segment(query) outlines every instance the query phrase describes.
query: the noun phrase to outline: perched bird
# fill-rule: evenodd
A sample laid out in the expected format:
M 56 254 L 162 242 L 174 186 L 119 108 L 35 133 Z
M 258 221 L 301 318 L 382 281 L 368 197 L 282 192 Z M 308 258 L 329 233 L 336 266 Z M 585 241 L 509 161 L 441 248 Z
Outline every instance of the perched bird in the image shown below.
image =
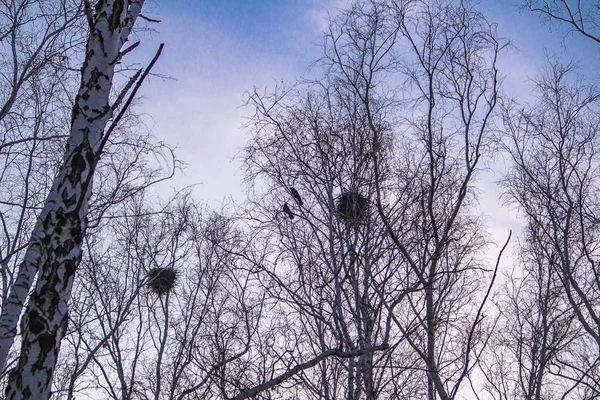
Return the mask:
M 290 208 L 287 203 L 284 203 L 283 210 L 289 217 L 291 219 L 295 218 Z
M 290 190 L 291 194 L 296 201 L 301 207 L 303 205 L 303 201 L 299 193 L 294 187 L 290 187 Z

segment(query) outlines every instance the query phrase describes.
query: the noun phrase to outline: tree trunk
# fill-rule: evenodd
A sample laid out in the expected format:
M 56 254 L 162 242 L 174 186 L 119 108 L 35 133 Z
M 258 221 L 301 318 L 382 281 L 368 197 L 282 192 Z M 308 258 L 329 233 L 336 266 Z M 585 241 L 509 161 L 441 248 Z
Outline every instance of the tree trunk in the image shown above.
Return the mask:
M 73 107 L 71 128 L 63 164 L 54 182 L 34 231 L 17 279 L 12 288 L 0 318 L 0 361 L 6 363 L 6 355 L 14 339 L 17 322 L 32 281 L 37 273 L 38 279 L 21 322 L 22 340 L 20 355 L 17 366 L 11 371 L 6 392 L 6 399 L 47 399 L 50 395 L 51 383 L 61 341 L 66 331 L 68 318 L 67 306 L 76 269 L 81 259 L 83 238 L 86 228 L 86 214 L 91 191 L 93 173 L 100 153 L 104 130 L 114 111 L 109 102 L 115 65 L 119 59 L 121 50 L 142 7 L 144 0 L 99 0 L 93 13 L 90 3 L 86 2 L 86 10 L 90 29 L 83 66 L 81 84 Z

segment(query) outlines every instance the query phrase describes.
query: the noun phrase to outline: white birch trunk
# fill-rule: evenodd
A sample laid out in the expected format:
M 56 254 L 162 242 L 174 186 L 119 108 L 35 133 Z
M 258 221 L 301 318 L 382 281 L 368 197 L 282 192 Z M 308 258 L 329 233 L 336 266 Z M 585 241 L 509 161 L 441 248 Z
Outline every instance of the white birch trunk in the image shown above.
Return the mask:
M 82 79 L 73 110 L 71 130 L 61 171 L 56 178 L 34 230 L 16 281 L 3 308 L 0 318 L 0 362 L 5 366 L 8 352 L 14 341 L 17 323 L 32 282 L 37 273 L 38 279 L 21 322 L 22 343 L 17 365 L 10 373 L 5 399 L 47 399 L 50 395 L 51 383 L 61 341 L 66 331 L 68 316 L 67 306 L 70 296 L 74 275 L 82 254 L 81 246 L 87 223 L 86 218 L 88 203 L 91 194 L 92 178 L 99 152 L 104 130 L 113 112 L 109 100 L 115 65 L 119 58 L 121 50 L 142 7 L 144 0 L 99 0 L 94 15 L 88 14 L 90 32 L 86 48 L 86 58 L 82 67 Z

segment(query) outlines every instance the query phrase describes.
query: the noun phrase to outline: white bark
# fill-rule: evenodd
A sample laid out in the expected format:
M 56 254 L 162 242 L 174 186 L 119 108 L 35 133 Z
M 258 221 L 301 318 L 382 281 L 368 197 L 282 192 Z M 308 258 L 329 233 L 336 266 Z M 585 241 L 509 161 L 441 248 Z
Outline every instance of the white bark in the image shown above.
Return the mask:
M 34 277 L 38 274 L 38 279 L 21 322 L 22 339 L 21 352 L 17 365 L 10 374 L 5 399 L 47 399 L 50 394 L 50 385 L 62 337 L 65 333 L 68 318 L 67 307 L 74 275 L 82 254 L 81 246 L 86 227 L 86 213 L 91 192 L 92 178 L 102 142 L 104 129 L 114 110 L 108 102 L 116 63 L 120 57 L 120 52 L 143 5 L 144 0 L 99 0 L 94 16 L 88 2 L 88 18 L 90 30 L 82 72 L 81 85 L 73 107 L 71 130 L 61 171 L 55 180 L 42 212 L 35 227 L 17 279 L 3 308 L 0 318 L 0 361 L 5 365 L 8 352 L 14 340 L 17 322 Z

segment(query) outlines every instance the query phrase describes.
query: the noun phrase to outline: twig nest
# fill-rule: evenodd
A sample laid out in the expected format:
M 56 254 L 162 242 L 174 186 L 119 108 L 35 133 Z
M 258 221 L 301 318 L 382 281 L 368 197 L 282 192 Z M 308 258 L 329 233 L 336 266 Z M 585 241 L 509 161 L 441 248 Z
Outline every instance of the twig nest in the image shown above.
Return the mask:
M 167 267 L 169 268 L 154 268 L 149 271 L 148 276 L 148 285 L 150 289 L 160 296 L 172 290 L 176 282 L 178 274 L 173 268 Z
M 338 200 L 337 212 L 340 219 L 349 222 L 358 222 L 366 216 L 368 209 L 368 200 L 363 196 L 355 192 L 344 192 Z

